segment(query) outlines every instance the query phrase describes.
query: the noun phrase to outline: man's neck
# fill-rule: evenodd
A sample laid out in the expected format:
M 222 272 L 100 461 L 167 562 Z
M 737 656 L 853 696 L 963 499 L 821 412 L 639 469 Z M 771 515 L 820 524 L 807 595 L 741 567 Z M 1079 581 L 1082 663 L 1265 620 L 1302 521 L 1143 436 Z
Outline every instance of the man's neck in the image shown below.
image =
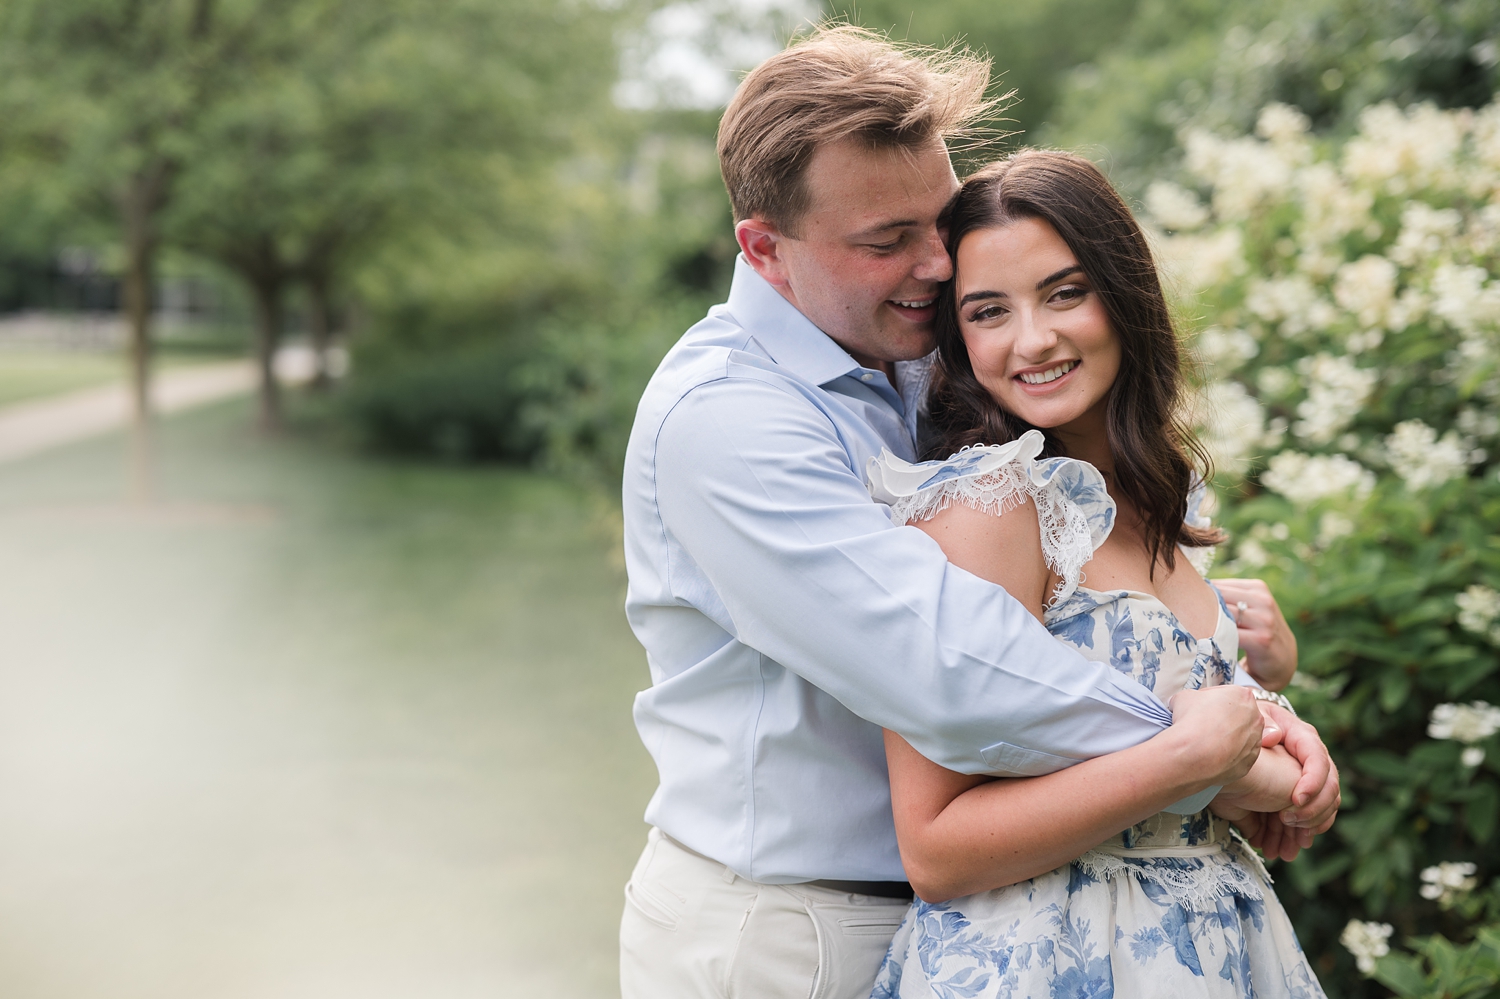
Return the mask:
M 880 360 L 858 352 L 849 351 L 852 358 L 863 367 L 874 370 L 879 370 L 886 374 L 893 387 L 896 385 L 895 362 Z

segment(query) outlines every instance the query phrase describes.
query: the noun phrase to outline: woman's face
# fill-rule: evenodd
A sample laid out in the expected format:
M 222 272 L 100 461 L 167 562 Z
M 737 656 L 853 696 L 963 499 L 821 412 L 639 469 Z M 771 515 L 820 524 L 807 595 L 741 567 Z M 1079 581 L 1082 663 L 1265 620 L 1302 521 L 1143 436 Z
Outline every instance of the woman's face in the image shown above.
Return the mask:
M 1072 423 L 1087 422 L 1076 430 L 1090 433 L 1102 428 L 1107 395 L 1120 370 L 1121 348 L 1102 304 L 1068 246 L 1047 221 L 1024 218 L 1000 228 L 975 231 L 964 237 L 956 254 L 957 273 L 955 283 L 960 328 L 976 378 L 1002 408 L 1035 427 L 1067 430 Z

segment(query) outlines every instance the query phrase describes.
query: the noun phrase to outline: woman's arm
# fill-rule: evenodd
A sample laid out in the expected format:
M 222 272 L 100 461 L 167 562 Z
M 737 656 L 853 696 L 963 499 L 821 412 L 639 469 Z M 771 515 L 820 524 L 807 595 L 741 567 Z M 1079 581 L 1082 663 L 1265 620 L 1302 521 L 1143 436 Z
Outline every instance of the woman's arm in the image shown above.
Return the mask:
M 1173 699 L 1174 725 L 1146 743 L 1042 777 L 995 780 L 955 773 L 926 760 L 895 733 L 885 735 L 896 827 L 905 870 L 919 896 L 932 902 L 1018 882 L 1058 867 L 1127 827 L 1212 784 L 1226 784 L 1245 775 L 1259 751 L 1261 718 L 1248 689 L 1227 686 L 1182 693 Z M 1036 512 L 1029 500 L 999 517 L 957 504 L 917 526 L 935 538 L 955 565 L 1004 587 L 1039 618 L 1053 579 L 1042 558 Z
M 1184 691 L 1173 698 L 1174 724 L 1146 743 L 1038 778 L 992 779 L 954 773 L 924 758 L 895 733 L 885 733 L 896 830 L 904 867 L 916 893 L 930 903 L 1023 881 L 1059 867 L 1129 826 L 1212 784 L 1230 782 L 1244 775 L 1259 746 L 1259 713 L 1248 690 L 1228 685 L 1200 691 Z M 1226 752 L 1225 731 L 1242 733 L 1237 752 Z

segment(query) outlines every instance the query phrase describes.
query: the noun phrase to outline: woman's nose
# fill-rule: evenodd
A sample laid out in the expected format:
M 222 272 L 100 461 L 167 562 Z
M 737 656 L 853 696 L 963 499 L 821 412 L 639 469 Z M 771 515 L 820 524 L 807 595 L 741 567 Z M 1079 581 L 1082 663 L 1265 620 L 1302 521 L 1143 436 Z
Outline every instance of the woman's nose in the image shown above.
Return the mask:
M 1058 337 L 1047 317 L 1030 310 L 1022 310 L 1015 346 L 1017 353 L 1029 358 L 1040 358 L 1053 349 L 1058 341 Z

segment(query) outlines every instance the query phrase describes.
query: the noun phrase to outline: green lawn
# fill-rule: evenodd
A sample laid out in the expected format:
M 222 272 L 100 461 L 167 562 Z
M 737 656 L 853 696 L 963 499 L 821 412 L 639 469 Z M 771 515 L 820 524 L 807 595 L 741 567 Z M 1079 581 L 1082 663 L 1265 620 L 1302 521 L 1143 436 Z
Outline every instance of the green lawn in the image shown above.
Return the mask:
M 118 353 L 20 348 L 0 349 L 0 407 L 82 389 L 123 382 L 126 377 L 125 360 Z M 210 362 L 240 355 L 222 351 L 215 353 L 204 351 L 195 353 L 179 351 L 159 354 L 155 362 L 160 369 Z
M 462 999 L 502 996 L 597 997 L 615 995 L 615 937 L 623 883 L 645 836 L 640 816 L 655 775 L 630 723 L 631 696 L 648 682 L 643 655 L 622 619 L 623 586 L 605 516 L 569 486 L 528 473 L 397 464 L 358 457 L 332 445 L 255 438 L 242 402 L 168 422 L 163 433 L 164 506 L 139 512 L 119 503 L 125 479 L 118 440 L 101 440 L 0 468 L 0 894 L 0 994 L 9 999 Z
M 0 352 L 0 406 L 124 380 L 124 361 L 115 354 L 74 351 L 55 351 L 8 349 Z

